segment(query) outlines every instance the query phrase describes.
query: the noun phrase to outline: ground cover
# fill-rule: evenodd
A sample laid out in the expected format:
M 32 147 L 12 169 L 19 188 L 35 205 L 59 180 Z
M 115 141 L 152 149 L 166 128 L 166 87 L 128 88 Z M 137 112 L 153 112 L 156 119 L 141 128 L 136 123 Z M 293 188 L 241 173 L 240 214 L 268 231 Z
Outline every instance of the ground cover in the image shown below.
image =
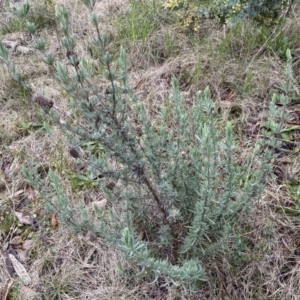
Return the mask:
M 16 85 L 5 68 L 0 71 L 1 134 L 0 213 L 0 240 L 3 247 L 0 274 L 2 287 L 0 296 L 7 294 L 7 299 L 299 299 L 299 212 L 299 108 L 298 61 L 300 32 L 298 3 L 294 4 L 288 16 L 273 26 L 269 27 L 246 20 L 234 26 L 221 26 L 211 19 L 204 22 L 196 33 L 173 25 L 177 22 L 173 13 L 165 9 L 162 1 L 97 1 L 96 12 L 101 18 L 101 27 L 113 36 L 112 53 L 118 53 L 120 44 L 127 50 L 130 82 L 136 94 L 155 115 L 167 101 L 172 91 L 171 82 L 172 76 L 177 76 L 182 94 L 188 103 L 193 103 L 195 92 L 209 86 L 216 105 L 220 123 L 231 120 L 239 147 L 241 162 L 253 148 L 263 127 L 273 93 L 280 93 L 285 82 L 286 50 L 291 49 L 292 57 L 293 89 L 288 93 L 293 102 L 286 108 L 290 113 L 290 118 L 279 137 L 283 142 L 278 158 L 273 161 L 273 173 L 267 179 L 265 192 L 250 213 L 242 218 L 234 227 L 233 236 L 226 252 L 219 252 L 203 262 L 209 271 L 210 281 L 192 291 L 186 291 L 182 287 L 151 285 L 147 277 L 135 277 L 139 270 L 137 266 L 130 266 L 130 272 L 124 269 L 120 272 L 117 262 L 126 267 L 128 263 L 120 251 L 109 246 L 100 238 L 88 233 L 76 233 L 60 223 L 58 214 L 45 209 L 45 200 L 39 192 L 26 183 L 22 170 L 23 166 L 31 166 L 49 183 L 49 169 L 55 170 L 60 179 L 60 185 L 75 207 L 84 204 L 87 210 L 92 212 L 94 204 L 105 207 L 103 195 L 95 179 L 87 176 L 84 171 L 84 166 L 75 162 L 69 151 L 69 144 L 66 138 L 25 90 Z M 1 9 L 0 37 L 14 59 L 16 65 L 30 81 L 31 89 L 35 92 L 43 93 L 53 100 L 55 109 L 71 115 L 71 103 L 51 74 L 51 70 L 35 55 L 32 38 L 4 0 Z M 88 9 L 79 1 L 60 1 L 30 1 L 33 9 L 31 17 L 39 26 L 39 34 L 47 39 L 48 50 L 63 58 L 65 54 L 59 42 L 60 34 L 55 21 L 53 5 L 65 5 L 71 13 L 71 23 L 73 32 L 80 41 L 76 47 L 78 54 L 86 56 L 93 64 L 93 54 L 90 50 L 89 39 L 92 33 L 87 21 Z M 9 256 L 14 252 L 30 277 L 31 283 L 27 286 L 18 278 L 9 264 Z M 82 146 L 83 151 L 102 152 L 101 145 L 91 143 Z M 106 88 L 101 67 L 94 61 L 94 72 L 99 73 L 99 86 Z

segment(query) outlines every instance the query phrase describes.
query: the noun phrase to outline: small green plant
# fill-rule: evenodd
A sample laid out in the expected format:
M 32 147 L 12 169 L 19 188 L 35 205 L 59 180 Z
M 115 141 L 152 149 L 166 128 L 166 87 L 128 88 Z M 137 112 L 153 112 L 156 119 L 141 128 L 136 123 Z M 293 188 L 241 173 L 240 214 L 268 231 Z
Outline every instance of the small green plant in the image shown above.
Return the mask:
M 20 72 L 17 71 L 15 66 L 14 62 L 10 59 L 8 51 L 5 47 L 1 41 L 0 42 L 0 58 L 1 60 L 7 68 L 8 71 L 11 75 L 12 80 L 16 83 L 21 91 L 25 93 L 23 94 L 27 94 L 31 92 L 31 88 L 30 87 L 25 81 Z
M 300 127 L 296 124 L 289 124 L 290 119 L 289 104 L 292 104 L 293 100 L 297 99 L 297 95 L 296 81 L 292 69 L 292 57 L 290 49 L 286 51 L 287 62 L 284 74 L 286 80 L 276 87 L 280 90 L 280 93 L 274 93 L 270 104 L 269 111 L 270 118 L 265 122 L 262 123 L 263 128 L 262 133 L 272 143 L 272 147 L 281 155 L 285 152 L 284 144 L 298 140 L 299 136 L 297 132 Z M 299 196 L 300 192 L 298 175 L 292 177 L 287 174 L 283 174 L 287 180 L 287 189 L 291 197 L 295 202 L 294 207 L 284 207 L 284 212 L 298 216 L 300 207 L 299 202 Z
M 64 6 L 56 7 L 55 14 L 63 36 L 61 43 L 66 50 L 67 63 L 50 54 L 43 59 L 55 72 L 56 78 L 72 101 L 73 112 L 64 122 L 60 122 L 60 112 L 54 109 L 52 100 L 37 94 L 34 99 L 66 134 L 71 145 L 70 156 L 86 164 L 86 170 L 90 173 L 87 178 L 97 178 L 97 184 L 104 192 L 109 203 L 105 209 L 94 206 L 98 220 L 94 220 L 82 203 L 78 209 L 72 206 L 67 193 L 62 189 L 58 175 L 50 169 L 49 174 L 52 191 L 43 189 L 43 181 L 31 170 L 24 169 L 24 174 L 29 184 L 40 190 L 50 209 L 59 212 L 61 222 L 70 225 L 76 231 L 92 231 L 121 250 L 141 267 L 141 274 L 152 273 L 154 279 L 187 287 L 197 286 L 208 278 L 204 265 L 206 258 L 221 249 L 230 236 L 231 228 L 240 217 L 249 210 L 262 193 L 266 176 L 271 169 L 269 162 L 278 143 L 277 139 L 271 136 L 258 142 L 263 154 L 258 160 L 255 152 L 241 162 L 238 156 L 232 124 L 220 122 L 208 87 L 197 93 L 193 104 L 186 103 L 181 95 L 177 78 L 172 78 L 172 96 L 154 117 L 146 105 L 135 96 L 130 86 L 125 49 L 121 47 L 119 56 L 115 57 L 109 52 L 110 36 L 100 31 L 99 18 L 93 11 L 96 0 L 82 0 L 90 10 L 90 18 L 96 34 L 91 41 L 91 48 L 105 71 L 103 75 L 107 84 L 106 88 L 100 89 L 88 60 L 76 54 L 76 40 L 70 27 L 69 14 Z M 5 48 L 0 43 L 0 55 L 13 76 L 17 74 Z M 90 141 L 101 146 L 101 152 L 86 151 L 85 154 L 78 150 L 78 145 L 89 145 Z M 41 39 L 36 41 L 36 48 L 43 53 L 46 43 Z M 114 182 L 113 187 L 108 188 L 107 181 Z M 24 83 L 20 74 L 17 82 Z
M 292 68 L 292 59 L 291 52 L 288 48 L 286 51 L 287 62 L 286 67 L 284 72 L 285 78 L 285 82 L 282 82 L 279 87 L 280 93 L 273 93 L 272 100 L 269 109 L 270 117 L 267 121 L 262 124 L 265 129 L 263 132 L 264 135 L 273 138 L 275 137 L 286 141 L 290 140 L 288 133 L 294 130 L 299 128 L 299 125 L 289 125 L 288 123 L 290 115 L 289 111 L 287 109 L 289 104 L 295 97 L 295 79 L 293 75 Z M 283 109 L 278 109 L 277 106 L 279 106 Z
M 29 10 L 30 5 L 28 1 L 24 1 L 23 5 L 18 5 L 20 4 L 14 5 L 10 4 L 10 10 L 15 17 L 12 18 L 7 22 L 0 23 L 0 35 L 4 35 L 8 33 L 11 33 L 24 30 L 30 31 L 35 27 L 39 30 L 46 27 L 51 27 L 55 26 L 54 7 L 52 1 L 45 1 L 45 3 L 42 1 L 36 1 L 34 4 L 34 9 Z
M 99 186 L 99 183 L 97 179 L 92 176 L 92 174 L 85 175 L 74 173 L 76 174 L 71 174 L 68 176 L 73 190 L 75 191 L 79 190 L 83 190 L 87 188 L 93 188 Z

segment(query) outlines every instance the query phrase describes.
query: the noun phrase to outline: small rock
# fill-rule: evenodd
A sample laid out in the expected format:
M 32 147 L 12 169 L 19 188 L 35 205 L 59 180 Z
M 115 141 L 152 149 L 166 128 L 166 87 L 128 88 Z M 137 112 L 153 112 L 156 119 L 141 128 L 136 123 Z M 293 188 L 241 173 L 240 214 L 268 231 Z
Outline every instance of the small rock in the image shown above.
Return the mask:
M 28 54 L 33 53 L 34 50 L 31 48 L 26 47 L 22 46 L 18 46 L 16 49 L 16 51 L 22 54 Z
M 103 200 L 93 202 L 93 205 L 98 207 L 99 208 L 104 208 L 107 204 L 107 199 L 101 199 Z
M 25 224 L 32 225 L 33 219 L 34 219 L 34 215 L 30 216 L 26 215 L 22 215 L 24 214 L 19 212 L 14 212 L 15 215 L 18 219 L 20 223 Z

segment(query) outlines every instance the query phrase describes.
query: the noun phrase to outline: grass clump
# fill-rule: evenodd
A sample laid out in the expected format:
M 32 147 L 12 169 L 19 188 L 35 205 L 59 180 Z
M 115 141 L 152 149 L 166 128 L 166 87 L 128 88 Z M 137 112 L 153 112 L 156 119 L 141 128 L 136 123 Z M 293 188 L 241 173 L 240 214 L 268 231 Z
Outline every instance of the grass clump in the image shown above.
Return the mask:
M 159 18 L 159 14 L 158 5 L 156 4 L 157 0 L 149 1 L 141 1 L 131 0 L 129 4 L 130 4 L 130 10 L 123 19 L 116 18 L 116 26 L 117 38 L 123 41 L 128 42 L 139 41 L 145 42 L 148 36 L 156 30 L 160 22 Z

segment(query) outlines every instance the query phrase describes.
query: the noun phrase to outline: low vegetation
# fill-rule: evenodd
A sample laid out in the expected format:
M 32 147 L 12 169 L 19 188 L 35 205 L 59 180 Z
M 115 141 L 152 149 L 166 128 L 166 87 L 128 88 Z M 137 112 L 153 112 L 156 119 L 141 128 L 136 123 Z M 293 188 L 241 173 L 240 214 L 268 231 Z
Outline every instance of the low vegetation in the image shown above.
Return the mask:
M 209 4 L 196 1 L 92 1 L 38 1 L 32 0 L 11 5 L 3 1 L 0 28 L 0 59 L 4 67 L 0 72 L 1 129 L 0 234 L 3 264 L 0 270 L 2 285 L 0 295 L 6 299 L 297 299 L 299 295 L 299 240 L 297 236 L 299 224 L 299 128 L 298 44 L 300 33 L 297 24 L 299 16 L 299 4 L 279 1 L 270 2 L 215 2 Z

